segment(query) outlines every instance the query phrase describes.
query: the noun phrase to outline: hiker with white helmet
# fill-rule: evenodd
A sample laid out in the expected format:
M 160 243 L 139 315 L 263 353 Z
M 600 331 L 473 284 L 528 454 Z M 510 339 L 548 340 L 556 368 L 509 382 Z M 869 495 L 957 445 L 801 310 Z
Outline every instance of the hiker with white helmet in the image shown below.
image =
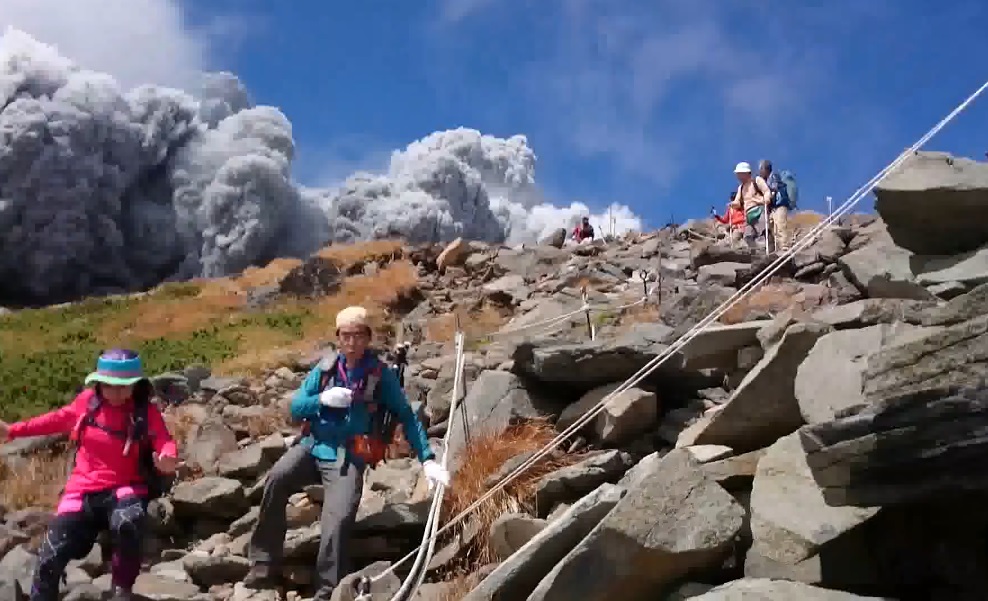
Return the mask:
M 746 162 L 741 162 L 736 165 L 734 172 L 739 182 L 737 196 L 740 200 L 745 213 L 746 226 L 745 231 L 745 238 L 749 245 L 754 245 L 756 239 L 763 234 L 769 236 L 767 231 L 759 232 L 759 224 L 763 218 L 767 219 L 766 211 L 772 200 L 772 193 L 765 180 L 759 175 L 753 175 L 750 164 Z
M 310 484 L 322 484 L 324 491 L 320 540 L 316 569 L 316 601 L 327 601 L 349 568 L 348 539 L 361 498 L 364 470 L 383 460 L 395 426 L 399 422 L 422 464 L 430 489 L 438 483 L 449 485 L 449 474 L 435 459 L 425 429 L 408 402 L 394 370 L 387 368 L 369 347 L 372 333 L 366 309 L 360 307 L 347 307 L 336 316 L 336 333 L 340 351 L 331 353 L 312 369 L 292 399 L 291 418 L 304 423 L 302 439 L 278 460 L 267 476 L 257 524 L 250 540 L 249 557 L 253 565 L 244 582 L 248 589 L 270 589 L 281 584 L 281 564 L 287 527 L 286 508 L 290 496 Z
M 112 544 L 111 571 L 113 601 L 129 601 L 134 598 L 131 591 L 140 571 L 148 500 L 165 493 L 162 474 L 172 475 L 178 466 L 177 448 L 157 407 L 152 403 L 153 387 L 142 371 L 141 359 L 135 351 L 111 350 L 102 354 L 97 361 L 97 369 L 85 379 L 86 388 L 68 405 L 38 417 L 10 425 L 0 421 L 0 440 L 68 433 L 76 449 L 69 476 L 40 548 L 29 601 L 56 601 L 60 596 L 60 583 L 69 561 L 86 557 L 102 531 L 109 530 Z

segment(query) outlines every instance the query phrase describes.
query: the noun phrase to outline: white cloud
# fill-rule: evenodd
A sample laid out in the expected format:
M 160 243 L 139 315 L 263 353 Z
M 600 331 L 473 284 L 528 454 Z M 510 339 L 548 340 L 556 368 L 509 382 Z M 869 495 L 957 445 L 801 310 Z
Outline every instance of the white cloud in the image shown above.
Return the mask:
M 82 67 L 111 74 L 126 88 L 138 84 L 153 83 L 191 89 L 196 83 L 197 74 L 209 66 L 211 42 L 216 36 L 236 35 L 241 32 L 242 24 L 237 19 L 215 19 L 200 30 L 193 29 L 185 20 L 181 3 L 177 0 L 0 0 L 0 32 L 10 26 L 26 32 L 37 39 L 56 47 L 61 55 L 69 57 Z

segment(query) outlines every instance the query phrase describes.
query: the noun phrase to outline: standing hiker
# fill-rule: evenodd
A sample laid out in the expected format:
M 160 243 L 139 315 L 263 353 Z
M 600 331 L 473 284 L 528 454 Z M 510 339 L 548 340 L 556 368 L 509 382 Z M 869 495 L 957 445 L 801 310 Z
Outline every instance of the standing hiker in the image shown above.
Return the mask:
M 102 531 L 109 529 L 113 547 L 111 567 L 114 601 L 130 601 L 132 588 L 140 570 L 148 499 L 161 493 L 160 474 L 173 474 L 177 466 L 177 448 L 157 407 L 152 403 L 153 387 L 143 374 L 141 360 L 136 351 L 110 350 L 99 357 L 96 371 L 85 379 L 86 388 L 66 407 L 13 425 L 0 422 L 0 440 L 68 433 L 76 446 L 74 463 L 56 510 L 38 554 L 38 562 L 29 599 L 33 601 L 56 601 L 59 597 L 59 585 L 69 560 L 85 558 Z
M 790 241 L 788 222 L 789 212 L 796 209 L 797 188 L 795 178 L 790 171 L 774 172 L 772 162 L 768 160 L 761 160 L 759 164 L 759 175 L 764 179 L 772 194 L 772 198 L 769 204 L 769 215 L 776 251 L 784 251 L 788 249 Z
M 437 482 L 448 486 L 449 474 L 435 459 L 425 430 L 406 399 L 394 371 L 383 364 L 369 348 L 372 334 L 366 310 L 361 307 L 347 307 L 336 316 L 336 331 L 340 352 L 330 354 L 311 370 L 292 400 L 291 415 L 294 420 L 304 422 L 302 439 L 275 463 L 266 480 L 257 523 L 250 542 L 249 556 L 253 565 L 243 584 L 250 589 L 270 589 L 278 586 L 286 531 L 286 507 L 290 496 L 307 485 L 321 483 L 324 489 L 321 522 L 321 533 L 316 569 L 316 601 L 327 601 L 349 568 L 348 539 L 361 498 L 364 470 L 382 460 L 393 432 L 388 429 L 399 422 L 422 464 L 431 489 Z
M 767 211 L 772 197 L 771 191 L 763 178 L 759 175 L 753 175 L 750 165 L 746 162 L 739 162 L 735 168 L 735 174 L 739 184 L 736 198 L 740 199 L 745 215 L 746 226 L 745 238 L 750 246 L 754 246 L 756 239 L 762 235 L 769 236 Z M 759 232 L 759 224 L 765 219 L 765 228 Z

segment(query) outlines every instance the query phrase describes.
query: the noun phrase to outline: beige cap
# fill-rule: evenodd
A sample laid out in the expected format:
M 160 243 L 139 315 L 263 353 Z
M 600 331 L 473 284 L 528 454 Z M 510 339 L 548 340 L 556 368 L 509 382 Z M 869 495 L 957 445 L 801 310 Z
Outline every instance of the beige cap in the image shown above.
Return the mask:
M 361 326 L 369 328 L 368 316 L 366 308 L 358 306 L 350 306 L 340 311 L 336 317 L 336 329 L 348 326 Z
M 741 162 L 736 165 L 734 172 L 737 173 L 753 173 L 749 163 L 745 162 Z

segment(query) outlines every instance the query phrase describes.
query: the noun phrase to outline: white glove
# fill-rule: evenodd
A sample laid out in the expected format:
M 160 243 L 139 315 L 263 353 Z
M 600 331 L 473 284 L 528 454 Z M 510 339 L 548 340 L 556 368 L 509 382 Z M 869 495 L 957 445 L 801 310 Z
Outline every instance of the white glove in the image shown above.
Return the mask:
M 352 390 L 342 387 L 333 387 L 324 391 L 320 394 L 319 401 L 321 405 L 332 408 L 348 408 L 352 402 Z
M 423 462 L 423 470 L 428 482 L 428 487 L 429 491 L 433 490 L 438 482 L 445 486 L 449 486 L 450 478 L 449 472 L 436 461 L 431 459 Z

